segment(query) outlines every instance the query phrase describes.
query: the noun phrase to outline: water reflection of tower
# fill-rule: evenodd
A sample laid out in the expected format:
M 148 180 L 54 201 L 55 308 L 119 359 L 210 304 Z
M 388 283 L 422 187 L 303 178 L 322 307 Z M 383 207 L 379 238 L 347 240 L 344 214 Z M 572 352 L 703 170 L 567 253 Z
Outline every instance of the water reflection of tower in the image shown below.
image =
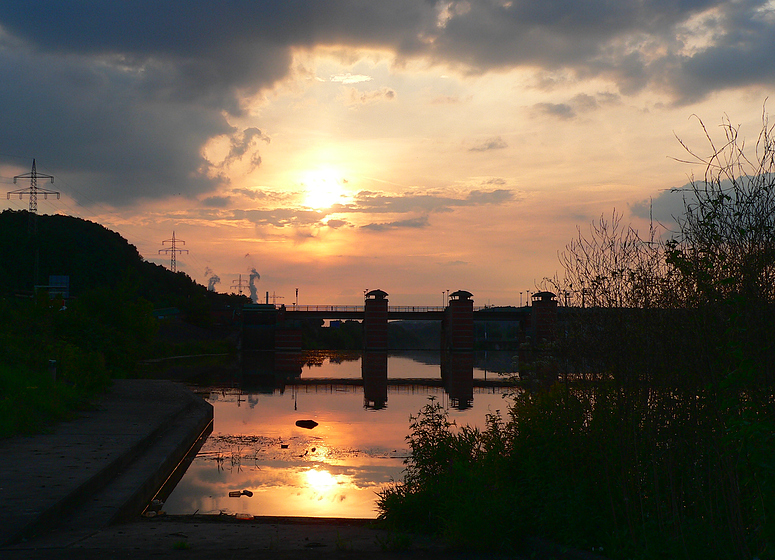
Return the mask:
M 362 358 L 362 374 L 364 390 L 364 408 L 377 410 L 386 408 L 388 397 L 388 356 L 386 351 L 380 352 L 376 351 L 368 351 L 363 353 Z
M 469 408 L 473 405 L 473 372 L 474 356 L 473 352 L 442 352 L 441 373 L 445 390 L 450 397 L 451 405 L 459 410 L 465 410 Z

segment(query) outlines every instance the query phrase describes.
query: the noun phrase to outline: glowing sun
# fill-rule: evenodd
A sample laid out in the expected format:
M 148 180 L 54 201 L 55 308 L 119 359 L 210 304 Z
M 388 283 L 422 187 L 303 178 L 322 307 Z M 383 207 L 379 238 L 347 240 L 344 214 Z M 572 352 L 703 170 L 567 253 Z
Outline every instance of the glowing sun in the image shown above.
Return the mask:
M 311 469 L 305 473 L 306 475 L 308 486 L 320 493 L 324 493 L 328 491 L 337 484 L 335 477 L 325 470 Z
M 329 169 L 319 169 L 305 173 L 302 185 L 306 188 L 302 202 L 303 206 L 317 210 L 330 208 L 336 204 L 345 202 L 346 197 L 346 193 L 342 185 L 347 182 L 335 170 Z

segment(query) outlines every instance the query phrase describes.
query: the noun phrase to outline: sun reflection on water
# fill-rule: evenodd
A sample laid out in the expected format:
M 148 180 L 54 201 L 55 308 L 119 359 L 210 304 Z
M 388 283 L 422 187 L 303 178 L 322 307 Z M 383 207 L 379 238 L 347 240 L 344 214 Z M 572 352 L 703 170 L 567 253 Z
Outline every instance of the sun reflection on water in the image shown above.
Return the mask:
M 215 419 L 213 432 L 181 481 L 166 501 L 164 509 L 169 514 L 214 513 L 243 513 L 259 516 L 298 516 L 376 518 L 376 496 L 386 486 L 403 477 L 404 460 L 409 454 L 406 439 L 410 414 L 415 414 L 433 396 L 446 403 L 444 388 L 421 386 L 391 390 L 388 407 L 378 411 L 364 409 L 364 389 L 357 387 L 334 388 L 323 386 L 293 387 L 285 392 L 244 392 L 239 389 L 212 389 L 206 399 L 215 407 Z M 483 427 L 485 415 L 503 407 L 502 393 L 494 391 L 476 393 L 474 408 L 462 410 L 450 409 L 451 418 L 461 425 L 468 423 Z M 417 363 L 410 372 L 403 366 L 400 371 L 411 378 L 421 378 L 429 365 Z M 342 369 L 326 364 L 319 373 L 325 377 L 346 376 Z M 315 420 L 315 429 L 306 429 L 295 424 L 299 420 Z
M 331 490 L 338 482 L 332 474 L 325 470 L 311 469 L 305 472 L 305 474 L 308 486 L 318 492 L 324 494 Z

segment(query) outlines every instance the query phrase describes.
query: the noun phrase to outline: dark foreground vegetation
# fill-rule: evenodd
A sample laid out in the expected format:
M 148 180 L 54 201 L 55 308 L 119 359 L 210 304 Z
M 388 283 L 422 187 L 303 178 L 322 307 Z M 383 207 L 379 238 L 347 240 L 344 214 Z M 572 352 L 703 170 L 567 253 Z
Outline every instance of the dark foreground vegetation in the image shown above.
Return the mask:
M 484 430 L 453 426 L 440 405 L 432 401 L 412 420 L 409 441 L 412 452 L 404 480 L 380 495 L 381 516 L 392 526 L 441 533 L 463 546 L 505 550 L 519 549 L 527 536 L 537 536 L 613 558 L 775 558 L 775 210 L 775 140 L 766 120 L 753 157 L 747 159 L 735 127 L 724 123 L 725 142 L 707 158 L 695 158 L 706 165 L 706 174 L 686 192 L 677 230 L 662 236 L 653 226 L 647 238 L 622 225 L 617 215 L 593 224 L 589 234 L 580 234 L 561 255 L 566 276 L 549 280 L 549 285 L 575 302 L 553 341 L 546 341 L 540 363 L 533 364 L 534 380 L 517 389 L 502 413 L 491 415 Z
M 150 302 L 140 300 L 133 301 L 107 289 L 98 289 L 83 294 L 63 309 L 63 300 L 51 299 L 43 292 L 32 298 L 4 298 L 0 303 L 2 345 L 0 349 L 0 437 L 38 431 L 49 422 L 67 417 L 92 395 L 107 388 L 111 378 L 128 375 L 144 349 L 153 339 L 156 327 Z
M 143 259 L 135 247 L 115 233 L 98 224 L 66 216 L 38 216 L 35 229 L 30 228 L 30 213 L 6 210 L 0 214 L 0 343 L 0 437 L 39 431 L 54 421 L 71 416 L 95 394 L 105 389 L 113 378 L 132 376 L 140 359 L 183 354 L 221 352 L 229 349 L 215 329 L 216 318 L 225 316 L 224 311 L 239 307 L 247 298 L 212 293 L 183 273 L 175 273 Z M 70 296 L 66 301 L 45 287 L 50 275 L 67 275 L 70 279 Z M 153 309 L 175 309 L 176 319 L 164 322 L 154 317 Z M 188 329 L 207 334 L 199 337 L 178 335 Z

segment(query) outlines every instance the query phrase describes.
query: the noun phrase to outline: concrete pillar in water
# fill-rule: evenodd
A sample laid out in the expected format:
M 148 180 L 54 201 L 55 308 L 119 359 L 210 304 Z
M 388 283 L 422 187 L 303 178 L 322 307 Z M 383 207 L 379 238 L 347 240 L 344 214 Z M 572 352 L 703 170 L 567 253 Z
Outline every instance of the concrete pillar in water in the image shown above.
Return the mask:
M 547 291 L 541 291 L 532 295 L 532 315 L 531 319 L 535 343 L 550 342 L 554 340 L 556 336 L 556 327 L 558 303 L 554 293 Z
M 364 407 L 368 409 L 382 409 L 386 407 L 388 398 L 388 355 L 386 351 L 365 351 L 362 356 L 362 376 L 364 384 Z
M 441 374 L 445 390 L 450 397 L 451 405 L 458 410 L 465 410 L 473 406 L 474 394 L 473 375 L 474 355 L 473 351 L 461 351 L 457 352 L 442 352 L 441 359 Z
M 378 289 L 367 292 L 365 296 L 364 321 L 363 323 L 364 337 L 364 345 L 366 350 L 386 350 L 388 346 L 387 324 L 388 306 L 387 293 Z
M 442 350 L 472 350 L 474 346 L 473 303 L 471 298 L 473 294 L 467 291 L 459 290 L 449 295 L 450 299 L 443 318 L 442 327 Z

